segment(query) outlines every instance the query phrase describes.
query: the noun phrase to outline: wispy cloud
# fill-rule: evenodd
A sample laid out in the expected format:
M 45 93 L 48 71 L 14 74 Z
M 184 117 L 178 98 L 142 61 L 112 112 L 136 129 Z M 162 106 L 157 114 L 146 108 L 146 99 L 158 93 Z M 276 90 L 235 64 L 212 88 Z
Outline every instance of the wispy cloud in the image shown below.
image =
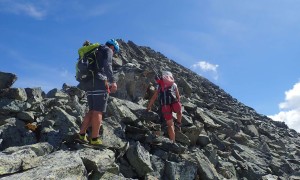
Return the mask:
M 202 74 L 207 75 L 211 77 L 215 80 L 218 80 L 218 69 L 219 65 L 215 64 L 212 64 L 206 61 L 200 61 L 196 63 L 191 66 L 191 69 L 198 73 L 198 74 L 202 75 L 204 75 Z
M 61 88 L 63 83 L 66 83 L 70 85 L 76 85 L 77 83 L 74 77 L 74 73 L 70 73 L 67 69 L 57 65 L 52 67 L 51 64 L 43 63 L 45 61 L 38 61 L 30 60 L 23 54 L 11 48 L 6 47 L 0 44 L 0 52 L 3 51 L 7 56 L 10 60 L 10 62 L 4 62 L 5 70 L 11 73 L 20 72 L 22 74 L 16 74 L 18 78 L 13 87 L 19 87 L 23 88 L 30 87 L 40 87 L 46 92 L 54 88 Z
M 300 82 L 297 82 L 293 87 L 293 88 L 285 92 L 285 101 L 279 104 L 279 107 L 281 111 L 277 114 L 268 116 L 272 119 L 276 121 L 282 121 L 286 123 L 289 127 L 294 129 L 299 132 L 300 132 Z
M 160 40 L 154 39 L 156 40 L 151 39 L 147 40 L 152 43 L 149 44 L 153 44 L 150 46 L 155 48 L 153 49 L 157 49 L 161 51 L 162 51 L 162 53 L 169 56 L 168 58 L 176 58 L 176 60 L 180 60 L 185 62 L 193 59 L 190 54 L 181 50 L 182 49 L 176 46 L 171 43 L 168 43 Z
M 52 81 L 49 81 L 42 78 L 36 77 L 32 77 L 26 76 L 28 77 L 21 76 L 23 77 L 18 77 L 18 79 L 13 86 L 13 87 L 22 88 L 35 88 L 40 87 L 43 91 L 47 93 L 48 92 L 53 89 L 56 88 L 60 89 L 62 86 L 62 84 L 58 85 L 58 84 Z
M 195 44 L 195 48 L 198 48 L 194 51 L 200 51 L 210 52 L 215 54 L 218 53 L 222 53 L 224 50 L 223 44 L 222 40 L 221 40 L 213 34 L 209 32 L 197 31 L 196 29 L 196 31 L 190 29 L 186 30 L 180 31 L 180 35 L 187 38 L 184 39 L 191 41 L 188 43 Z
M 5 1 L 0 1 L 1 9 L 0 7 L 0 12 L 12 13 L 18 15 L 26 15 L 34 18 L 40 20 L 44 18 L 47 14 L 47 10 L 39 3 L 38 5 L 36 2 L 36 4 L 25 2 L 27 3 L 10 0 L 10 1 L 3 0 Z
M 96 5 L 92 7 L 89 8 L 91 9 L 87 12 L 85 14 L 86 17 L 95 17 L 100 16 L 104 14 L 108 13 L 112 11 L 114 11 L 114 6 L 111 2 L 110 4 L 106 4 Z
M 235 20 L 231 19 L 225 19 L 221 18 L 223 19 L 217 19 L 212 23 L 215 25 L 216 29 L 222 36 L 230 38 L 232 40 L 236 40 L 241 41 L 245 39 L 245 34 L 247 34 L 247 29 L 245 26 L 245 24 L 243 24 Z
M 91 3 L 86 2 L 78 0 L 74 0 L 67 3 L 62 1 L 42 0 L 33 0 L 29 2 L 25 2 L 22 0 L 0 0 L 0 12 L 5 13 L 9 13 L 24 16 L 28 16 L 38 20 L 43 20 L 48 16 L 60 21 L 64 19 L 87 18 L 98 17 L 111 11 L 115 9 L 116 3 L 112 2 L 107 2 L 109 3 L 103 2 L 95 3 L 91 7 Z
M 23 88 L 30 87 L 40 87 L 46 92 L 47 92 L 52 89 L 56 88 L 60 89 L 62 87 L 63 83 L 67 83 L 69 85 L 76 85 L 77 83 L 75 80 L 74 75 L 66 70 L 53 67 L 47 67 L 46 65 L 36 64 L 31 63 L 30 66 L 31 66 L 30 71 L 34 74 L 24 74 L 20 76 L 18 76 L 18 78 L 15 84 L 14 83 L 14 87 L 19 87 Z

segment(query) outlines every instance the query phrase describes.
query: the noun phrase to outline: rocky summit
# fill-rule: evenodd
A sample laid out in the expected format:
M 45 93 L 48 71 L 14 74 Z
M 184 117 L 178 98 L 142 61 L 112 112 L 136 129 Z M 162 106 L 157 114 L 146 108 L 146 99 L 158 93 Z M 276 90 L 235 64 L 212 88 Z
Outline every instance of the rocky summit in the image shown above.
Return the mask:
M 108 108 L 100 132 L 104 147 L 100 149 L 94 149 L 72 142 L 73 135 L 78 133 L 83 117 L 87 110 L 87 103 L 86 94 L 74 85 L 63 84 L 61 89 L 53 89 L 46 93 L 40 88 L 12 88 L 13 83 L 17 80 L 17 75 L 0 71 L 0 179 L 110 179 L 181 180 L 217 180 L 221 179 L 266 180 L 300 180 L 300 136 L 295 130 L 289 129 L 285 123 L 273 121 L 268 117 L 258 113 L 252 108 L 245 105 L 205 78 L 200 76 L 170 59 L 148 47 L 139 46 L 130 41 L 118 40 L 122 51 L 115 57 L 113 66 L 115 75 L 118 79 L 118 91 L 110 96 Z M 158 102 L 154 106 L 150 112 L 146 112 L 146 107 L 156 85 L 154 79 L 156 72 L 167 70 L 172 72 L 181 94 L 181 102 L 183 106 L 183 115 L 181 131 L 176 128 L 176 143 L 172 143 L 168 138 L 165 121 L 162 119 Z

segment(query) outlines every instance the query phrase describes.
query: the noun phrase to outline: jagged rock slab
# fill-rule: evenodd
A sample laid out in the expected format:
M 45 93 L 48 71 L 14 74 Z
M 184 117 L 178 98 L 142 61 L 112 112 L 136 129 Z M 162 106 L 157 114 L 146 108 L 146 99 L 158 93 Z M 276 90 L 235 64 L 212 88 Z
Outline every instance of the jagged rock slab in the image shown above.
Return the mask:
M 1 152 L 0 157 L 0 176 L 3 175 L 14 173 L 22 170 L 26 170 L 37 167 L 39 164 L 42 156 L 49 154 L 52 152 L 53 148 L 50 144 L 46 143 L 38 143 L 36 144 L 18 147 L 12 147 L 8 148 Z
M 144 149 L 144 148 L 138 141 L 137 143 L 129 147 L 128 151 L 127 151 L 126 155 L 130 163 L 135 169 L 139 176 L 141 177 L 152 171 L 153 171 L 153 169 L 150 160 L 150 155 L 148 151 Z
M 10 73 L 0 72 L 0 89 L 10 88 L 17 79 L 17 76 L 14 74 Z
M 80 157 L 75 153 L 63 151 L 57 151 L 55 152 L 50 154 L 43 157 L 40 161 L 38 166 L 34 168 L 24 172 L 3 177 L 2 179 L 6 180 L 15 179 L 83 179 L 81 180 L 87 179 L 87 172 L 83 163 Z

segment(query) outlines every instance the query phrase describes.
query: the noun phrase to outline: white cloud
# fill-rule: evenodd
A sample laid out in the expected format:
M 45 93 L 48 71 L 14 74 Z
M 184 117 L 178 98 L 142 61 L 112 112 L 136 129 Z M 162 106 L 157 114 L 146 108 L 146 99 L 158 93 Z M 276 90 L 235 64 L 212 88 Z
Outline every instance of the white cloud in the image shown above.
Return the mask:
M 28 3 L 13 1 L 1 1 L 0 4 L 1 5 L 0 12 L 4 12 L 11 13 L 19 15 L 26 15 L 34 18 L 39 20 L 43 19 L 46 15 L 47 13 L 46 9 L 43 8 L 43 5 L 37 4 Z
M 211 64 L 205 61 L 202 61 L 198 62 L 196 64 L 192 65 L 192 68 L 199 68 L 204 71 L 210 71 L 217 72 L 218 65 Z
M 289 127 L 290 128 L 294 129 L 298 132 L 300 132 L 300 81 L 293 86 L 293 88 L 285 92 L 285 101 L 279 104 L 279 107 L 281 111 L 277 114 L 268 116 L 272 119 L 276 121 L 282 121 L 286 123 Z
M 285 102 L 279 104 L 280 109 L 292 109 L 299 108 L 300 106 L 300 82 L 299 82 L 295 84 L 292 89 L 285 92 Z
M 212 64 L 208 62 L 204 61 L 201 61 L 197 62 L 198 63 L 192 65 L 191 68 L 193 70 L 200 74 L 204 73 L 205 74 L 213 77 L 214 80 L 217 80 L 218 78 L 218 73 L 217 68 L 218 70 L 219 65 L 215 64 Z

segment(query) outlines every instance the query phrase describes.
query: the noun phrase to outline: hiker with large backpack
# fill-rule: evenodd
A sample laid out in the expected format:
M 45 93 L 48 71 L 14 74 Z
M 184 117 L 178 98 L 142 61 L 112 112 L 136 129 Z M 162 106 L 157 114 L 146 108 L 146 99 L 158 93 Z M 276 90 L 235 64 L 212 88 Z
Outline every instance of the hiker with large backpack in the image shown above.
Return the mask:
M 168 131 L 169 139 L 175 142 L 175 130 L 172 113 L 175 112 L 177 116 L 177 120 L 176 123 L 179 127 L 180 129 L 181 125 L 182 114 L 181 109 L 180 96 L 177 85 L 174 81 L 174 79 L 172 73 L 167 71 L 164 71 L 161 77 L 156 77 L 156 81 L 158 85 L 157 89 L 151 98 L 147 107 L 147 111 L 150 111 L 152 106 L 157 98 L 159 99 L 161 107 L 161 111 L 168 127 Z
M 78 137 L 75 139 L 82 143 L 89 143 L 92 145 L 101 145 L 102 143 L 99 137 L 99 132 L 102 122 L 102 117 L 104 112 L 106 112 L 107 104 L 110 91 L 112 93 L 116 92 L 117 88 L 116 80 L 113 76 L 112 64 L 113 58 L 113 54 L 118 53 L 120 48 L 118 43 L 115 39 L 111 39 L 106 42 L 106 45 L 92 44 L 87 41 L 83 44 L 83 47 L 78 50 L 79 56 L 78 61 L 76 65 L 76 80 L 79 81 L 78 87 L 86 92 L 87 96 L 89 111 L 85 116 L 82 123 Z M 92 130 L 91 136 L 89 142 L 86 133 L 87 129 L 91 126 Z

